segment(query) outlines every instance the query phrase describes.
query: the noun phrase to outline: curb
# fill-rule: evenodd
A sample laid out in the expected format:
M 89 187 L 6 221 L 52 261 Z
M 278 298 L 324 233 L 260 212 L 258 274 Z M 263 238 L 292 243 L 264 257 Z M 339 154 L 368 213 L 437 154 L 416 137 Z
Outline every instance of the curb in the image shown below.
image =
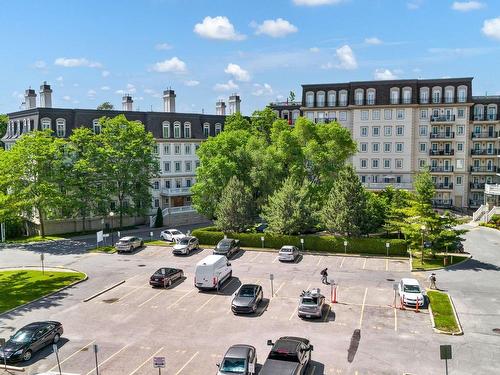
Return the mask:
M 87 302 L 105 293 L 110 290 L 111 290 L 120 285 L 124 283 L 125 283 L 126 280 L 123 280 L 119 282 L 89 297 L 83 300 L 83 302 Z
M 453 336 L 457 336 L 465 334 L 464 333 L 454 305 L 453 301 L 451 297 L 448 293 L 445 293 L 448 297 L 450 301 L 457 324 L 459 328 L 459 332 L 449 332 L 438 329 L 435 327 L 435 323 L 432 310 L 431 303 L 429 303 L 428 310 L 429 308 L 431 322 L 433 331 L 437 333 L 442 334 Z
M 0 365 L 0 369 L 11 371 L 24 372 L 25 372 L 25 368 L 21 367 L 11 366 L 8 365 L 4 366 L 3 363 Z
M 467 258 L 462 261 L 458 263 L 449 265 L 449 266 L 436 267 L 432 268 L 425 268 L 427 269 L 421 268 L 413 268 L 412 263 L 410 263 L 411 271 L 412 272 L 423 272 L 440 270 L 444 270 L 461 265 L 468 261 L 472 258 L 472 257 L 471 253 L 466 256 L 458 256 L 460 257 Z
M 61 292 L 76 285 L 88 280 L 88 276 L 86 273 L 67 268 L 61 268 L 61 270 L 67 270 L 75 272 L 82 273 L 86 276 L 81 280 L 76 281 L 60 289 L 43 296 L 40 297 L 36 299 L 15 307 L 11 309 L 4 312 L 0 313 L 0 317 L 1 317 L 10 313 L 18 309 L 24 308 L 25 307 L 33 303 L 35 303 L 43 299 L 51 296 Z M 25 267 L 17 269 L 21 270 L 24 268 L 32 268 L 30 267 Z

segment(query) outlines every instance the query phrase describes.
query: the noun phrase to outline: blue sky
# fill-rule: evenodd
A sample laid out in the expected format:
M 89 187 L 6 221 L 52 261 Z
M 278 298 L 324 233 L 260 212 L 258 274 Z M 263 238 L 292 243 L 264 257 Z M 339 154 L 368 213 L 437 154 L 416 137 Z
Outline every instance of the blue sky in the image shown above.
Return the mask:
M 103 101 L 109 101 L 121 109 L 121 96 L 125 91 L 134 97 L 136 110 L 162 110 L 161 91 L 170 86 L 177 92 L 177 111 L 215 113 L 215 101 L 236 92 L 242 96 L 242 110 L 246 114 L 263 107 L 270 101 L 284 99 L 292 89 L 300 97 L 300 84 L 398 78 L 434 78 L 460 76 L 474 76 L 474 95 L 500 94 L 500 0 L 463 1 L 441 0 L 150 0 L 135 1 L 129 0 L 20 1 L 0 0 L 1 12 L 0 54 L 1 68 L 0 113 L 18 110 L 23 94 L 29 86 L 38 89 L 42 81 L 50 82 L 54 91 L 54 107 L 93 108 Z

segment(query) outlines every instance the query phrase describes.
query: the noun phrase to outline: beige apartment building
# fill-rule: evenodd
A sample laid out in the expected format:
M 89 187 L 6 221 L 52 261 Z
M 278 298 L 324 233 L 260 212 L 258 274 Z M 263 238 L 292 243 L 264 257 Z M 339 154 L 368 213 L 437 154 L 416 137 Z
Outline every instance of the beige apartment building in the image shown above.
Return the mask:
M 390 185 L 400 188 L 413 189 L 414 174 L 420 170 L 429 168 L 436 187 L 435 206 L 441 208 L 476 208 L 491 199 L 498 205 L 499 186 L 494 184 L 499 172 L 500 148 L 498 107 L 500 103 L 500 97 L 488 96 L 472 96 L 472 78 L 451 78 L 447 79 L 374 81 L 302 85 L 302 102 L 284 102 L 270 104 L 280 118 L 287 119 L 292 126 L 298 116 L 303 116 L 317 123 L 335 121 L 349 129 L 358 145 L 358 153 L 351 159 L 363 184 L 370 190 L 380 190 Z

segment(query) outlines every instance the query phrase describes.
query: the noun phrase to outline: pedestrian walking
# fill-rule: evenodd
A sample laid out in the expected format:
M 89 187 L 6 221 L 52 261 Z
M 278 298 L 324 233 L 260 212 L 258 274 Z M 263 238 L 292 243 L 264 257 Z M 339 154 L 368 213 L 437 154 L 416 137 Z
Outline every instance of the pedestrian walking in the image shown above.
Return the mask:
M 436 284 L 436 275 L 435 273 L 431 273 L 431 275 L 429 277 L 430 285 L 430 289 L 437 289 Z
M 328 279 L 328 268 L 324 268 L 320 273 L 322 277 L 321 278 L 321 282 L 324 284 L 329 284 Z

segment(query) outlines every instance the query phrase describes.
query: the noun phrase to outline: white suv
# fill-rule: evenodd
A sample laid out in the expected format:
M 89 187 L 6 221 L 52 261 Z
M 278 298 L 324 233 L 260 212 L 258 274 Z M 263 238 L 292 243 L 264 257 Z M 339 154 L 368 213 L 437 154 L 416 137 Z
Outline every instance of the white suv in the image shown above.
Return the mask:
M 183 233 L 176 229 L 169 229 L 162 231 L 160 234 L 160 238 L 166 241 L 171 242 L 175 242 L 177 243 L 180 239 L 186 237 Z
M 403 304 L 409 306 L 416 306 L 417 302 L 421 308 L 425 303 L 425 299 L 421 288 L 417 280 L 409 278 L 403 278 L 398 285 L 399 294 L 402 299 Z

